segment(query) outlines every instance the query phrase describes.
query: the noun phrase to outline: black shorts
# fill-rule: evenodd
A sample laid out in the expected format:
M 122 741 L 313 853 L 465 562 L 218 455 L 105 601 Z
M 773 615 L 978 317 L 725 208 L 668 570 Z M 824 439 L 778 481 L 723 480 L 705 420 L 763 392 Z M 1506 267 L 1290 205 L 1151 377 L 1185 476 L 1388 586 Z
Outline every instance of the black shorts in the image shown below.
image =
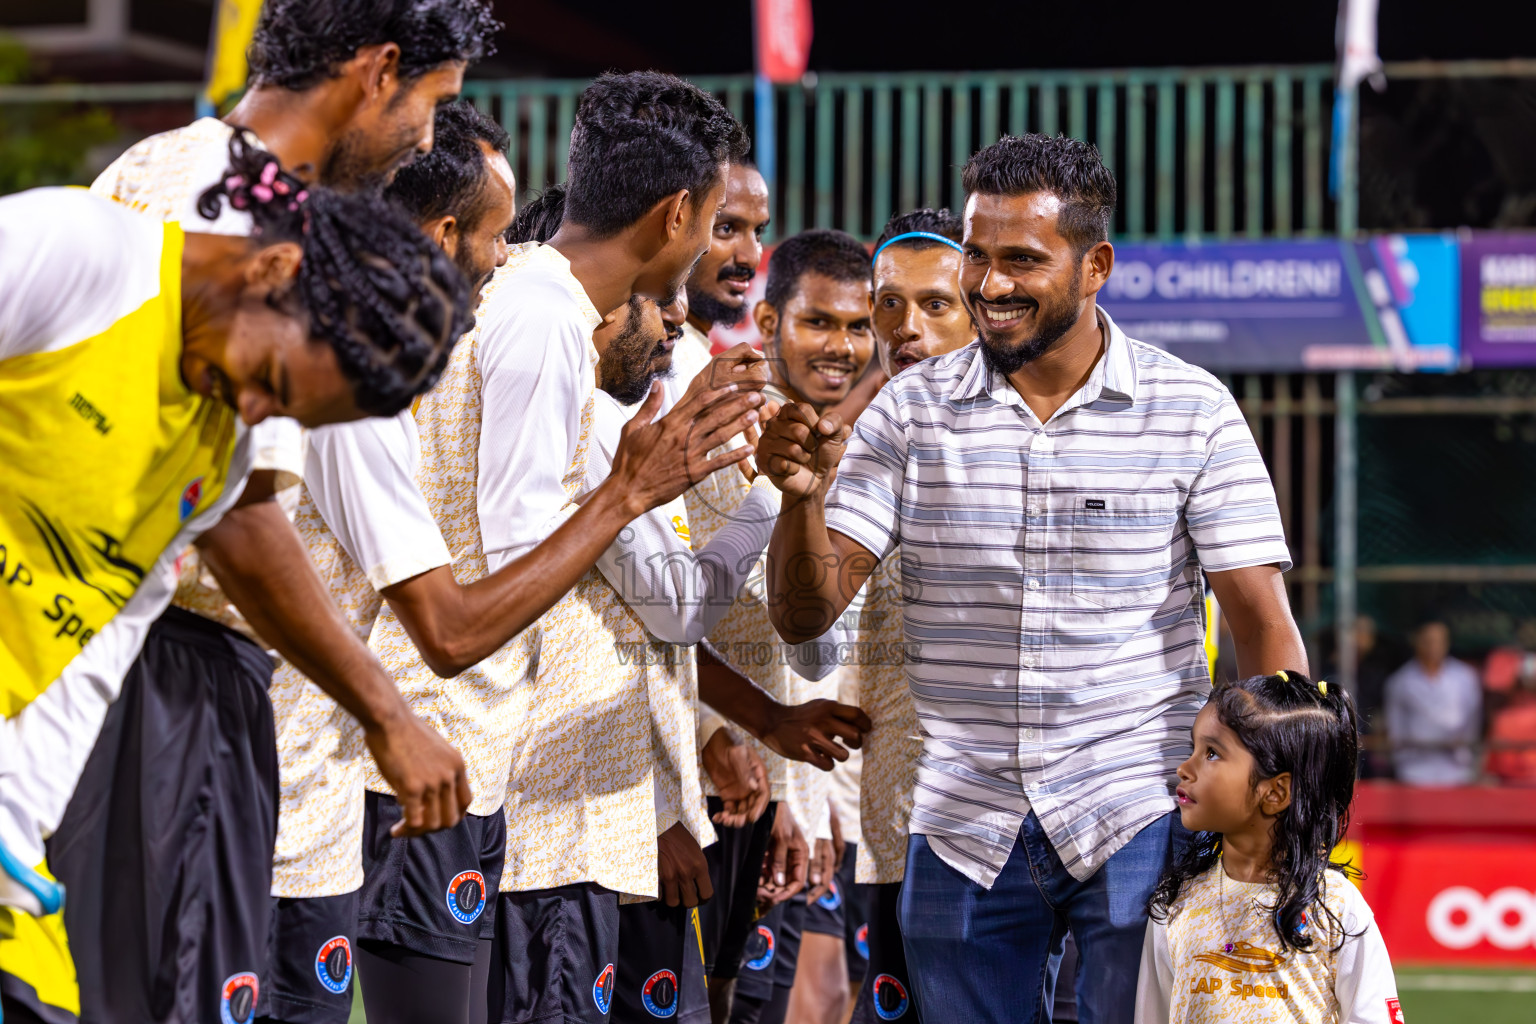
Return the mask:
M 888 883 L 863 887 L 869 891 L 868 905 L 870 917 L 867 934 L 868 964 L 855 1004 L 850 1024 L 880 1024 L 884 1021 L 900 1020 L 907 1024 L 921 1020 L 915 993 L 907 967 L 897 913 L 901 883 Z
M 843 940 L 848 977 L 855 985 L 863 976 L 868 963 L 867 944 L 860 940 L 867 932 L 869 887 L 854 883 L 857 848 L 855 843 L 847 843 L 843 862 L 839 866 L 830 890 L 815 901 L 808 902 L 803 931 L 830 935 Z
M 698 1024 L 706 1024 L 710 1019 L 698 908 L 670 907 L 658 900 L 621 906 L 616 990 L 612 1001 L 612 1024 L 648 1024 L 658 1018 Z
M 499 894 L 489 997 L 490 1019 L 506 1024 L 607 1024 L 616 995 L 620 921 L 617 893 L 593 884 L 578 884 L 549 889 Z
M 455 827 L 423 836 L 402 839 L 390 836 L 390 829 L 401 817 L 400 805 L 393 796 L 370 792 L 366 793 L 363 860 L 364 878 L 358 910 L 358 942 L 393 945 L 414 953 L 468 965 L 474 963 L 478 941 L 494 936 L 495 899 L 505 858 L 506 836 L 504 813 L 500 810 L 488 816 L 466 814 Z
M 80 984 L 82 1019 L 93 1021 L 170 1022 L 250 1021 L 267 955 L 272 866 L 277 820 L 278 771 L 272 708 L 268 696 L 273 661 L 257 644 L 209 619 L 172 607 L 154 623 L 114 702 L 57 832 L 49 842 L 49 865 L 68 890 L 65 919 Z
M 274 1018 L 292 1024 L 347 1024 L 352 1008 L 354 980 L 353 941 L 356 933 L 360 892 L 313 898 L 272 898 L 269 951 L 258 1004 L 258 1016 Z
M 704 848 L 714 894 L 700 909 L 707 977 L 714 979 L 728 979 L 738 977 L 745 947 L 757 921 L 757 891 L 777 806 L 772 802 L 757 822 L 738 828 L 716 827 L 718 841 Z M 711 795 L 708 799 L 708 812 L 712 818 L 723 810 L 723 801 Z
M 793 986 L 806 910 L 805 895 L 801 893 L 774 907 L 757 922 L 754 934 L 749 937 L 735 991 L 735 998 L 731 1020 L 743 1024 L 759 1024 L 762 1007 L 774 999 L 776 989 L 783 990 L 779 994 L 787 1002 L 787 992 Z

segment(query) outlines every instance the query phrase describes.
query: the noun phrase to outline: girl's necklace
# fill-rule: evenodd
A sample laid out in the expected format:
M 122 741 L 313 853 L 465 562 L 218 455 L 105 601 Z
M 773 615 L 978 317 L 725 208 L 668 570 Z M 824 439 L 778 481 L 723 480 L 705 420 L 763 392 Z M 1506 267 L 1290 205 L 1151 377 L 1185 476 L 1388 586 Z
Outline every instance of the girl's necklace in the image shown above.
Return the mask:
M 1227 914 L 1227 899 L 1225 893 L 1225 880 L 1227 876 L 1224 865 L 1224 861 L 1218 859 L 1217 869 L 1219 873 L 1218 912 L 1223 928 L 1223 933 L 1229 937 L 1238 934 L 1233 928 Z M 1229 938 L 1224 944 L 1223 951 L 1229 954 L 1233 953 L 1236 948 L 1236 943 Z M 1246 900 L 1249 913 L 1257 909 L 1256 901 Z M 1238 914 L 1238 921 L 1240 925 L 1244 915 Z

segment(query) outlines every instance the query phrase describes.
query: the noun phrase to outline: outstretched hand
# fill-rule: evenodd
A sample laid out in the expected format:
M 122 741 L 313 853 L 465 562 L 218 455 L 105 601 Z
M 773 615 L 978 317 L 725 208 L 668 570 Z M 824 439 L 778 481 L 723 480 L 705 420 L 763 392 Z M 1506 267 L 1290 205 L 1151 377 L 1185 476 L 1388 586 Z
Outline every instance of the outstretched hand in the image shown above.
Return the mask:
M 660 385 L 654 385 L 650 395 L 624 428 L 615 455 L 610 479 L 617 481 L 634 517 L 672 500 L 716 470 L 744 461 L 753 453 L 747 444 L 711 456 L 715 449 L 758 422 L 764 398 L 757 390 L 744 389 L 742 382 L 731 381 L 717 388 L 691 388 L 681 401 L 663 417 L 656 417 L 664 393 Z

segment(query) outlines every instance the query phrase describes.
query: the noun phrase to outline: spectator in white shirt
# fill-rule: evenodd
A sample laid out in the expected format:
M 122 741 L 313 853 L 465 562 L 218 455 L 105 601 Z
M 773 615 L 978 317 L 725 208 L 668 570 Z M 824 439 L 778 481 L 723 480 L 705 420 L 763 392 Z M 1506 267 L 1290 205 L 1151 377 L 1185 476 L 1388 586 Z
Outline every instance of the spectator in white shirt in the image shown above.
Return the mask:
M 1443 621 L 1430 620 L 1420 624 L 1413 636 L 1414 657 L 1387 680 L 1385 690 L 1387 728 L 1397 780 L 1411 785 L 1451 786 L 1472 784 L 1478 773 L 1474 747 L 1482 732 L 1482 692 L 1476 671 L 1469 665 L 1450 656 L 1451 632 Z

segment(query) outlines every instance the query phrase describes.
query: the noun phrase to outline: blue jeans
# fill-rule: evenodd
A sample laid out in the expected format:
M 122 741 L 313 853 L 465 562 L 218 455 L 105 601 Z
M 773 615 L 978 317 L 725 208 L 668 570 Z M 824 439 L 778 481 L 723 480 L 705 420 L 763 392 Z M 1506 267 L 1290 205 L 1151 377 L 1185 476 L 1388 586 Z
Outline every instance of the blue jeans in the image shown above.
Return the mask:
M 1065 869 L 1033 811 L 1026 818 L 1008 860 L 989 891 L 941 860 L 921 835 L 911 836 L 898 917 L 919 1005 L 936 1010 L 938 1019 L 966 1024 L 1044 1024 L 1050 1020 L 1056 972 L 1069 928 L 1079 953 L 1076 987 L 1080 1024 L 1131 1024 L 1147 917 L 1146 904 L 1160 876 L 1190 837 L 1173 812 L 1149 824 L 1084 882 L 1073 878 Z

